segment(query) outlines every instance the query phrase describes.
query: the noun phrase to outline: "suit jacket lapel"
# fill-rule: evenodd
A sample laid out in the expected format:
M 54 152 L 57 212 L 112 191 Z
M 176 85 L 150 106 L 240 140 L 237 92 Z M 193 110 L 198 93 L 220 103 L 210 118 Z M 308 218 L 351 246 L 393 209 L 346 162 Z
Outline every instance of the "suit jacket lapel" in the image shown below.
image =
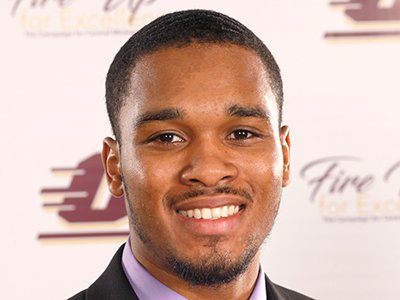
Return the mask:
M 100 277 L 88 288 L 87 293 L 87 300 L 139 300 L 137 296 L 134 292 L 128 280 L 122 267 L 122 255 L 124 244 L 118 250 L 112 259 L 110 263 L 106 269 Z

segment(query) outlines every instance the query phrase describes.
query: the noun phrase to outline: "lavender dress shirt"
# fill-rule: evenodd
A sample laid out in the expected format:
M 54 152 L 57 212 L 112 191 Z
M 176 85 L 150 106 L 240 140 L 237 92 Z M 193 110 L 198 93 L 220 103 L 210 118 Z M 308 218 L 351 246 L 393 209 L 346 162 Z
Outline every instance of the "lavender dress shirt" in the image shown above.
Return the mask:
M 149 300 L 160 299 L 161 294 L 163 300 L 188 300 L 184 297 L 168 287 L 159 281 L 146 270 L 144 268 L 137 260 L 133 254 L 130 245 L 130 241 L 128 240 L 125 245 L 122 257 L 122 263 L 123 269 L 132 287 L 140 300 Z M 259 272 L 255 287 L 249 299 L 250 300 L 267 300 L 265 278 L 262 266 L 260 265 Z

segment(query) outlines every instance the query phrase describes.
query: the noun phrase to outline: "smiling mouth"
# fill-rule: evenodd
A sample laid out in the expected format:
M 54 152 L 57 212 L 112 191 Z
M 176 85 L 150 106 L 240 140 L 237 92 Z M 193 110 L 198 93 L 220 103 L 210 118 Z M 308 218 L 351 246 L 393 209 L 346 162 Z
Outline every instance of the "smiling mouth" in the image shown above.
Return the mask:
M 177 210 L 177 213 L 185 217 L 190 218 L 196 219 L 215 220 L 232 216 L 236 214 L 242 209 L 244 208 L 244 205 L 225 205 L 225 206 L 210 208 L 199 208 L 187 210 Z

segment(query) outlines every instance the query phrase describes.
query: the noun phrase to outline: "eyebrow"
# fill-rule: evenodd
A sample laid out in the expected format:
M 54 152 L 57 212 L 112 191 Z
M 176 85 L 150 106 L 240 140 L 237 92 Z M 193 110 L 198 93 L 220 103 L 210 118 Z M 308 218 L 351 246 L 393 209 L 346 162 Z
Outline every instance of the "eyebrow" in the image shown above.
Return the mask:
M 251 117 L 256 118 L 263 119 L 269 122 L 270 122 L 270 118 L 268 114 L 265 110 L 260 107 L 256 106 L 249 106 L 233 105 L 229 107 L 228 107 L 226 111 L 226 114 L 232 117 Z
M 167 108 L 158 111 L 152 112 L 148 112 L 141 115 L 137 118 L 134 124 L 134 127 L 137 128 L 144 126 L 146 123 L 154 121 L 160 121 L 178 119 L 182 119 L 184 115 L 183 111 L 177 108 Z
M 138 116 L 134 124 L 135 129 L 142 127 L 147 123 L 154 121 L 161 121 L 179 119 L 184 119 L 184 111 L 178 108 L 168 108 L 157 111 L 151 112 L 147 112 Z M 269 122 L 270 118 L 266 111 L 260 107 L 254 106 L 243 106 L 235 104 L 231 106 L 226 109 L 226 115 L 233 117 L 250 117 L 257 118 L 265 120 Z

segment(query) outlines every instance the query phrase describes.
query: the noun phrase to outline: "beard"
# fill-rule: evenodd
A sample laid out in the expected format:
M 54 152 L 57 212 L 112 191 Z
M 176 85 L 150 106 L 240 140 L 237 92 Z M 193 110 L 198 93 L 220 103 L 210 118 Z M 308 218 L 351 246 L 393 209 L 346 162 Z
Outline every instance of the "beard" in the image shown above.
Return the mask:
M 210 249 L 209 254 L 205 257 L 197 258 L 195 262 L 188 258 L 179 257 L 177 254 L 168 256 L 166 258 L 167 265 L 170 270 L 186 282 L 193 286 L 197 286 L 218 287 L 230 283 L 236 279 L 247 270 L 249 265 L 253 260 L 259 249 L 260 245 L 256 245 L 253 240 L 249 241 L 247 246 L 241 257 L 235 260 L 229 253 L 224 253 L 218 250 L 219 237 L 214 237 L 210 243 L 214 245 Z
M 274 222 L 278 208 L 276 208 L 272 221 L 268 221 L 271 225 L 265 232 L 263 236 L 255 233 L 251 236 L 247 238 L 245 247 L 240 256 L 236 257 L 219 246 L 223 237 L 217 236 L 210 237 L 207 246 L 208 250 L 207 253 L 195 258 L 183 256 L 173 245 L 169 244 L 165 245 L 161 248 L 147 232 L 145 227 L 132 202 L 126 188 L 125 190 L 129 221 L 132 230 L 150 253 L 155 257 L 172 273 L 176 275 L 192 286 L 217 287 L 230 283 L 237 279 L 241 275 L 246 272 L 250 264 L 260 249 L 263 242 L 268 235 Z M 248 198 L 247 194 L 230 188 L 225 188 L 218 191 L 220 193 L 243 194 L 244 197 Z M 194 197 L 204 193 L 194 192 L 180 196 L 186 198 Z

